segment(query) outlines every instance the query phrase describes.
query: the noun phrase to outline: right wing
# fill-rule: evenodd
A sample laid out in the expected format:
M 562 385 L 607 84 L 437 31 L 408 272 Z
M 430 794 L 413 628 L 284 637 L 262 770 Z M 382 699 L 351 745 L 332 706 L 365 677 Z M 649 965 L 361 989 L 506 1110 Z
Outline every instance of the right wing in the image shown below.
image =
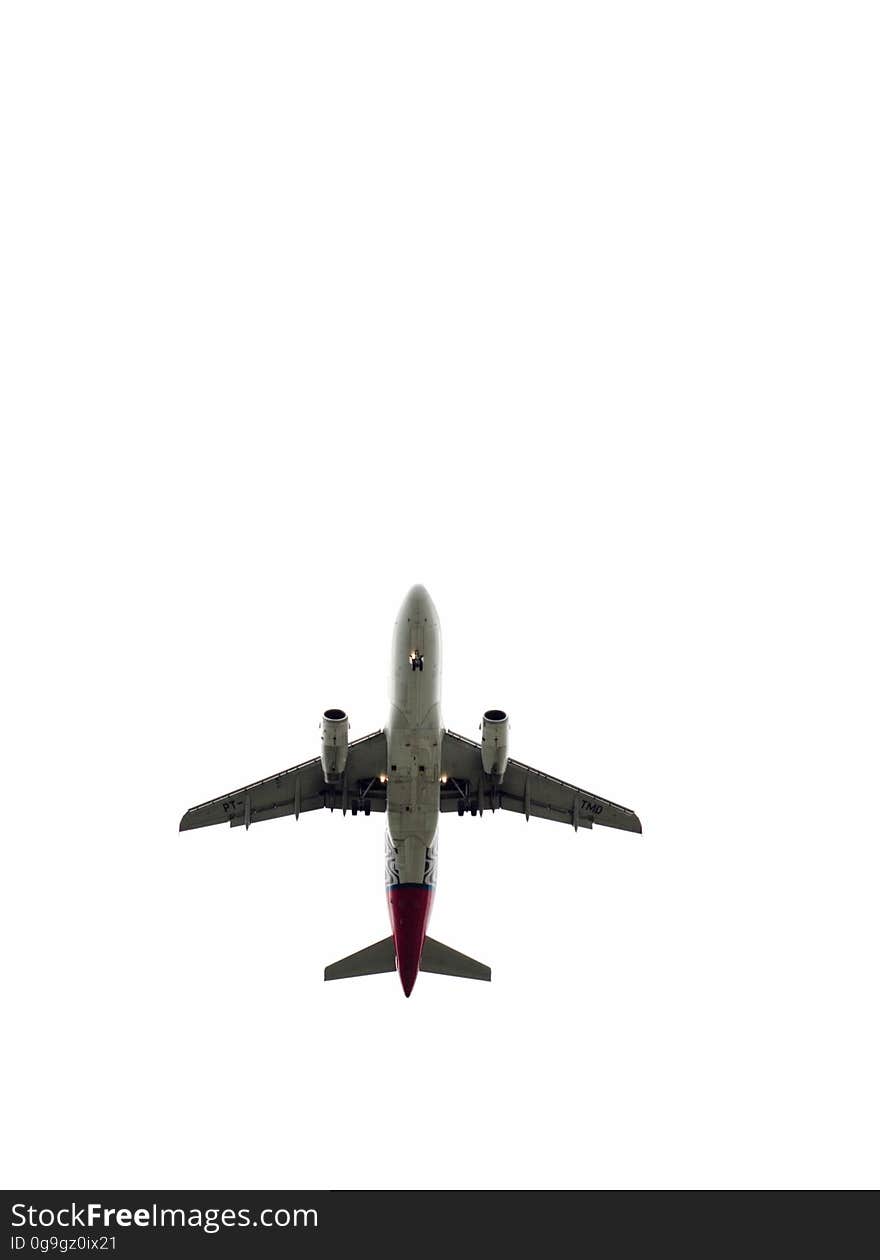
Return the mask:
M 508 763 L 500 785 L 495 784 L 482 770 L 481 745 L 447 730 L 443 735 L 441 759 L 446 782 L 441 789 L 441 811 L 480 812 L 485 808 L 500 808 L 523 814 L 566 823 L 575 827 L 601 825 L 633 832 L 641 832 L 640 820 L 633 811 L 512 759 Z
M 326 785 L 319 757 L 192 808 L 182 816 L 180 831 L 223 823 L 248 826 L 253 822 L 324 808 L 369 812 L 373 809 L 385 812 L 387 785 L 379 779 L 387 770 L 387 746 L 384 731 L 378 731 L 349 744 L 345 773 L 338 785 Z

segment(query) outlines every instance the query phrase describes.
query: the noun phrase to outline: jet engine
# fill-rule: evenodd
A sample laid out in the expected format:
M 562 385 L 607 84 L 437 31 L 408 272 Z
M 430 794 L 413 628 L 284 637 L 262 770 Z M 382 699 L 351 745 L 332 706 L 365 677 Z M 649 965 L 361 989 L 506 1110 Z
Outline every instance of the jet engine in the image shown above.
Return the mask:
M 321 728 L 321 763 L 325 780 L 329 785 L 340 781 L 347 761 L 349 721 L 346 713 L 340 709 L 330 708 L 323 713 Z
M 508 758 L 508 716 L 506 712 L 496 709 L 490 709 L 484 713 L 482 723 L 482 740 L 481 751 L 483 768 L 486 774 L 491 775 L 495 783 L 500 783 L 506 770 Z

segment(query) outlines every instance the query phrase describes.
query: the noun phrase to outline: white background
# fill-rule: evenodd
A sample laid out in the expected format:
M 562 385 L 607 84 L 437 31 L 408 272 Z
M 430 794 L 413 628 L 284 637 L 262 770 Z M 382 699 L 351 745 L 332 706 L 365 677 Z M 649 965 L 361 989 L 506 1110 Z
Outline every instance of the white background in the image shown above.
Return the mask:
M 2 1182 L 11 1187 L 323 1187 L 866 1186 L 878 1184 L 877 461 L 878 228 L 876 10 L 871 4 L 181 4 L 5 4 L 0 35 L 3 294 L 3 899 Z M 317 753 L 320 710 L 344 705 L 356 737 L 384 723 L 391 621 L 414 581 L 429 587 L 444 626 L 446 722 L 471 738 L 487 705 L 510 710 L 513 755 L 637 809 L 645 835 L 579 831 L 510 816 L 444 820 L 432 935 L 493 965 L 491 986 L 423 975 L 408 1002 L 394 976 L 324 985 L 323 965 L 386 934 L 381 818 L 316 817 L 177 835 L 184 808 Z

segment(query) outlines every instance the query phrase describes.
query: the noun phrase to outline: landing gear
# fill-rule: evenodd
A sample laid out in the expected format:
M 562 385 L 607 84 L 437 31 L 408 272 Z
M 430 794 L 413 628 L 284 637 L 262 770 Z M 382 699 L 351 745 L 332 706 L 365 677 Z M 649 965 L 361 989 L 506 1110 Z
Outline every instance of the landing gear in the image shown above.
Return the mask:
M 418 651 L 414 650 L 410 653 L 410 663 L 412 670 L 416 670 L 423 671 L 424 667 L 424 658 Z

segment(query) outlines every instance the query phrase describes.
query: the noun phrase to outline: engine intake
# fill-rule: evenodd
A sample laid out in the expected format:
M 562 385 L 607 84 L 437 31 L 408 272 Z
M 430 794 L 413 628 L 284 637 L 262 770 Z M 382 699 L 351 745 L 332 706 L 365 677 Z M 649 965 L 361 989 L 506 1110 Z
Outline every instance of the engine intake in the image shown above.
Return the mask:
M 491 775 L 495 783 L 500 783 L 506 770 L 508 758 L 508 714 L 500 709 L 490 709 L 484 713 L 482 723 L 482 737 L 481 752 L 483 769 L 486 774 Z
M 325 711 L 322 718 L 321 753 L 321 763 L 325 781 L 330 784 L 339 782 L 345 769 L 347 758 L 349 721 L 346 713 L 340 709 L 330 708 Z

